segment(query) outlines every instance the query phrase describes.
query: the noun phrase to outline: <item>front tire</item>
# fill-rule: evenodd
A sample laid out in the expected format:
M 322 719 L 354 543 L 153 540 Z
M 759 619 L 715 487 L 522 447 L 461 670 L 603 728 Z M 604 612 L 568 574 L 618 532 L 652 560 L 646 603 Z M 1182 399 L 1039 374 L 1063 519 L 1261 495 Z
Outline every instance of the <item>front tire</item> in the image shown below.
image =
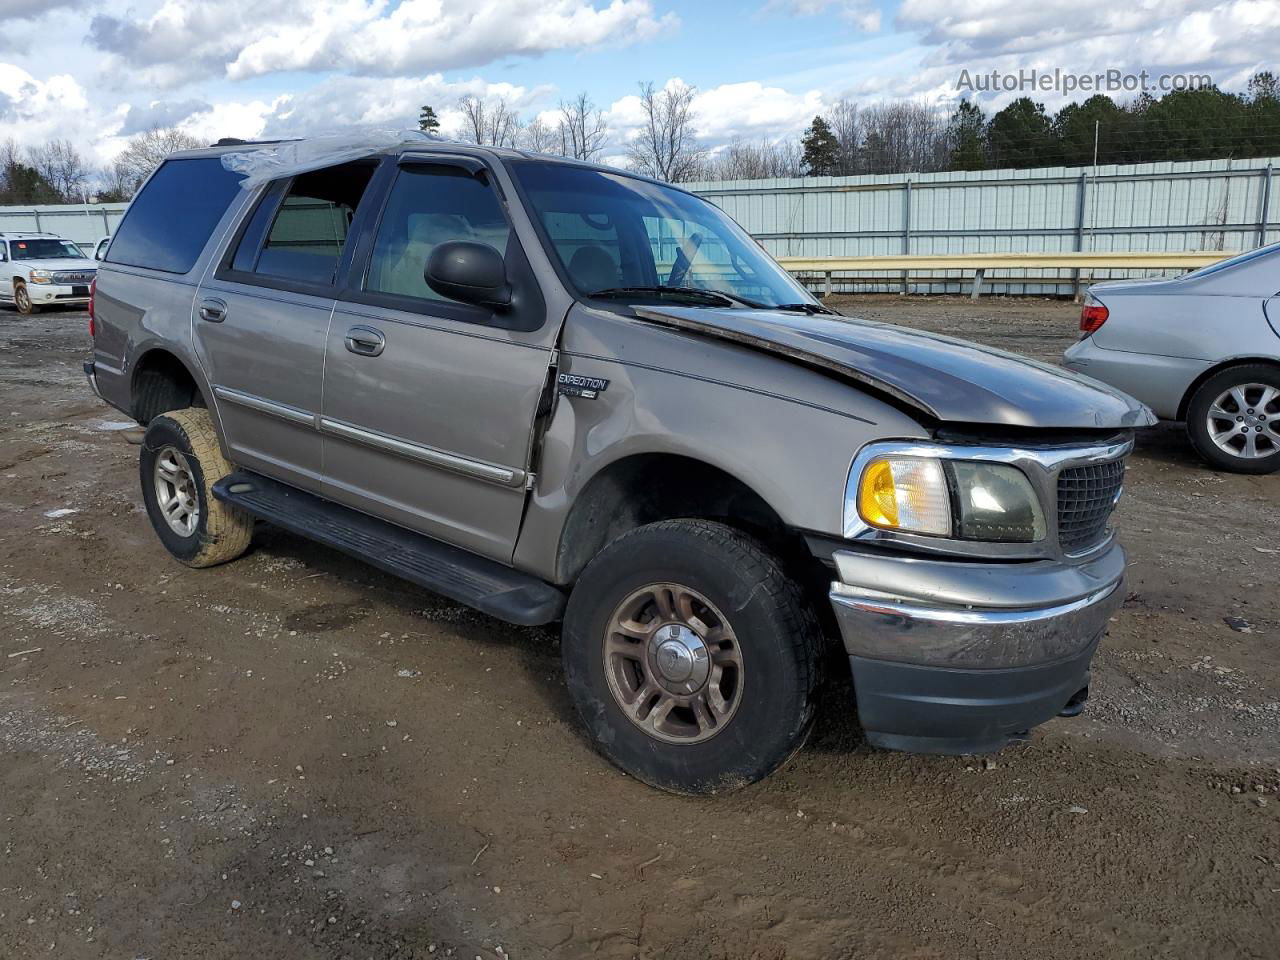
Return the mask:
M 173 556 L 188 566 L 200 568 L 227 562 L 242 555 L 250 544 L 254 522 L 251 516 L 214 498 L 211 486 L 235 469 L 222 455 L 208 410 L 193 408 L 164 413 L 151 420 L 144 435 L 139 464 L 143 497 L 148 516 L 161 542 Z
M 25 284 L 17 281 L 14 285 L 14 298 L 15 306 L 19 313 L 26 315 L 30 315 L 38 312 L 39 308 L 33 303 Z
M 1246 364 L 1223 370 L 1211 377 L 1195 391 L 1187 408 L 1187 428 L 1190 441 L 1202 458 L 1219 469 L 1248 474 L 1265 474 L 1280 470 L 1280 369 L 1266 364 Z
M 677 793 L 704 794 L 723 792 L 756 782 L 780 767 L 802 746 L 812 726 L 822 634 L 799 587 L 757 541 L 725 525 L 697 520 L 672 520 L 642 526 L 615 540 L 589 563 L 572 591 L 563 625 L 562 654 L 569 692 L 599 751 L 617 766 L 648 784 Z

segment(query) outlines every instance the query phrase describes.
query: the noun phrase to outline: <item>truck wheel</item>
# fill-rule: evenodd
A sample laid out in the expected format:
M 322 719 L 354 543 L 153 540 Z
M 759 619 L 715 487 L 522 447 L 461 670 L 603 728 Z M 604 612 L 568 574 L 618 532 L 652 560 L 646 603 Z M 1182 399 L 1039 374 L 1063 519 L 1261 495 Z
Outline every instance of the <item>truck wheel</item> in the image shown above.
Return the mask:
M 160 540 L 172 555 L 190 567 L 207 567 L 233 560 L 248 549 L 253 529 L 253 517 L 219 501 L 212 494 L 212 485 L 235 469 L 222 455 L 208 410 L 193 408 L 165 413 L 152 419 L 146 429 L 140 455 L 140 478 L 146 511 Z
M 639 527 L 609 544 L 586 567 L 570 595 L 563 626 L 562 653 L 568 689 L 601 754 L 645 783 L 675 792 L 698 795 L 723 792 L 760 780 L 781 766 L 803 745 L 812 723 L 822 636 L 799 588 L 756 541 L 725 525 L 697 520 L 672 520 Z
M 1247 364 L 1226 369 L 1209 378 L 1193 394 L 1187 410 L 1187 430 L 1192 444 L 1201 457 L 1219 469 L 1241 473 L 1264 474 L 1280 470 L 1280 369 L 1266 364 Z
M 28 291 L 24 283 L 18 282 L 14 282 L 14 300 L 16 308 L 21 314 L 30 315 L 38 312 L 39 308 L 32 302 Z

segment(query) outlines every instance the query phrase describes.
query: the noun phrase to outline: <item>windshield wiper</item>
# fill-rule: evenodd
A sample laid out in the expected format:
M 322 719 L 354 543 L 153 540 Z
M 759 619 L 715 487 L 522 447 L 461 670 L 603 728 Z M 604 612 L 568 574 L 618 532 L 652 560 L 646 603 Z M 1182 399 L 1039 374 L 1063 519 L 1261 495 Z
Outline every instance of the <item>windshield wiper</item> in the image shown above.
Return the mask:
M 802 302 L 781 304 L 771 308 L 778 311 L 801 312 L 811 315 L 820 314 L 840 315 L 837 312 L 818 304 Z
M 633 286 L 610 288 L 594 291 L 587 295 L 594 297 L 615 297 L 640 296 L 677 297 L 707 305 L 724 306 L 731 306 L 735 304 L 757 309 L 763 308 L 763 304 L 730 293 L 695 288 L 659 286 Z

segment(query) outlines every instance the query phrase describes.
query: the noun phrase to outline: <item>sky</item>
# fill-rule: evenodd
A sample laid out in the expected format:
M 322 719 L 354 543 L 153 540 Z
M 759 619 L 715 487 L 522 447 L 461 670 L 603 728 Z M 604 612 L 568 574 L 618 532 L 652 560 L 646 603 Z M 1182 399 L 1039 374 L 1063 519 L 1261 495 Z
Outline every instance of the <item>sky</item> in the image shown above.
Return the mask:
M 1280 41 L 1280 0 L 1037 0 L 701 0 L 48 0 L 0 0 L 0 134 L 30 145 L 57 137 L 70 139 L 95 164 L 108 164 L 131 135 L 152 126 L 179 126 L 200 138 L 302 136 L 356 125 L 414 129 L 420 105 L 433 104 L 448 135 L 462 130 L 456 103 L 463 94 L 503 96 L 526 117 L 553 112 L 560 101 L 585 90 L 606 115 L 611 139 L 605 155 L 621 155 L 640 118 L 638 83 L 694 85 L 697 136 L 712 149 L 736 137 L 753 140 L 799 136 L 815 114 L 842 96 L 865 104 L 908 98 L 948 111 L 961 96 L 972 96 L 990 112 L 1020 94 L 1004 90 L 978 94 L 957 87 L 961 76 L 1022 71 L 1206 73 L 1223 89 L 1240 91 L 1254 71 L 1275 68 Z M 1060 89 L 1032 92 L 1051 109 L 1065 101 Z

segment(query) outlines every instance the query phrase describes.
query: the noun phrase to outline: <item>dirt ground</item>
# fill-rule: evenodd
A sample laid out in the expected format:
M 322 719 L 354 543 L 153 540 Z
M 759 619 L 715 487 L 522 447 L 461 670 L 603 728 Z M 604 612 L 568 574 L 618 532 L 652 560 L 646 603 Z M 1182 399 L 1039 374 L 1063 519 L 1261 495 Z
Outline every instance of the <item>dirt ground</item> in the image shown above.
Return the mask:
M 261 527 L 252 554 L 228 566 L 196 572 L 169 560 L 146 522 L 124 418 L 91 397 L 79 368 L 88 348 L 84 314 L 0 315 L 0 958 L 427 958 L 894 958 L 1277 957 L 1280 948 L 1280 479 L 1219 475 L 1198 464 L 1176 427 L 1162 426 L 1141 436 L 1118 519 L 1133 559 L 1129 597 L 1096 661 L 1092 699 L 1084 718 L 1050 722 L 1032 740 L 989 759 L 918 757 L 874 751 L 860 741 L 846 677 L 829 682 L 813 740 L 779 775 L 731 796 L 697 800 L 659 794 L 608 767 L 583 740 L 561 683 L 554 631 L 510 628 L 294 537 Z M 1074 336 L 1077 307 L 1058 301 L 891 297 L 843 299 L 844 311 L 934 329 L 1056 360 Z

